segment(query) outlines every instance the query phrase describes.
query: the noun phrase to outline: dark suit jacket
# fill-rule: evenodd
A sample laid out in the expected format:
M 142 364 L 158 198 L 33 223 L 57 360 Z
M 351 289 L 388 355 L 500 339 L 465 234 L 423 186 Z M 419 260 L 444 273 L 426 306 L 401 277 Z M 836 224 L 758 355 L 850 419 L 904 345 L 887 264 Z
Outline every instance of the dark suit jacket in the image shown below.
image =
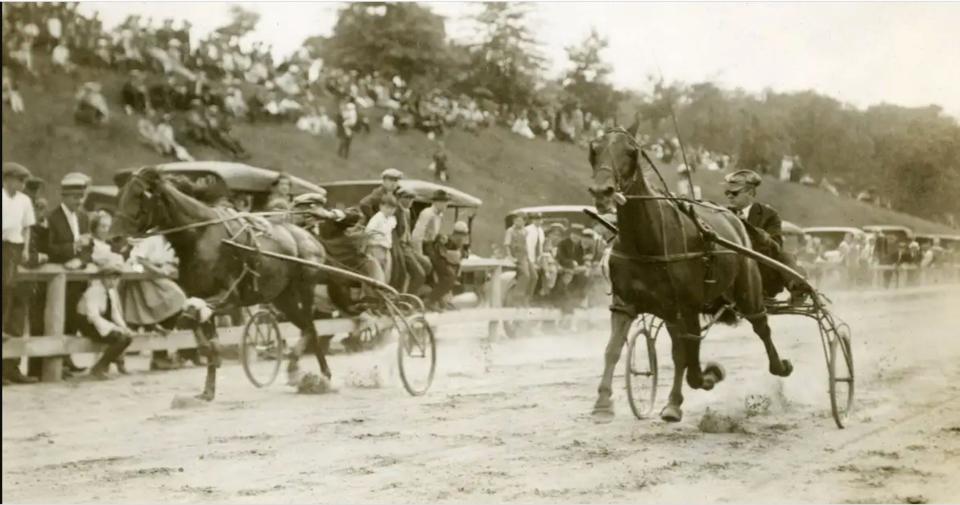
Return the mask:
M 50 263 L 64 263 L 80 255 L 75 249 L 74 244 L 77 238 L 73 234 L 61 205 L 56 207 L 48 216 L 48 230 L 47 249 Z M 90 233 L 90 225 L 89 216 L 81 209 L 77 214 L 78 227 L 81 234 Z
M 568 237 L 560 241 L 557 252 L 557 262 L 564 268 L 572 268 L 575 262 L 579 265 L 583 265 L 584 255 L 584 250 L 582 245 L 573 241 L 573 240 Z
M 747 223 L 760 230 L 764 231 L 778 246 L 782 247 L 783 241 L 781 220 L 777 211 L 771 207 L 761 203 L 755 202 L 750 209 L 749 214 L 747 219 Z
M 378 186 L 369 194 L 360 200 L 358 205 L 366 220 L 369 221 L 372 217 L 379 209 L 380 201 L 386 193 L 386 191 L 383 186 Z

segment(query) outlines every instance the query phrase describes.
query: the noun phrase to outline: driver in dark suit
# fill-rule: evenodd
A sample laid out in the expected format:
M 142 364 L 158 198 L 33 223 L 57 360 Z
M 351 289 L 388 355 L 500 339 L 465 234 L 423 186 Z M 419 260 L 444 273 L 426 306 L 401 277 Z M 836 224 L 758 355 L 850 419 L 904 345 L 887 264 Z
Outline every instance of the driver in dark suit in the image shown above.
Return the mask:
M 725 176 L 725 193 L 731 210 L 747 224 L 747 230 L 755 250 L 780 262 L 803 275 L 803 270 L 798 267 L 794 258 L 783 250 L 782 224 L 779 214 L 773 207 L 756 201 L 756 189 L 762 182 L 760 175 L 750 170 L 740 170 Z M 775 270 L 764 265 L 759 265 L 762 277 L 765 296 L 772 298 L 786 287 L 790 290 L 794 301 L 802 299 L 802 287 L 785 278 Z

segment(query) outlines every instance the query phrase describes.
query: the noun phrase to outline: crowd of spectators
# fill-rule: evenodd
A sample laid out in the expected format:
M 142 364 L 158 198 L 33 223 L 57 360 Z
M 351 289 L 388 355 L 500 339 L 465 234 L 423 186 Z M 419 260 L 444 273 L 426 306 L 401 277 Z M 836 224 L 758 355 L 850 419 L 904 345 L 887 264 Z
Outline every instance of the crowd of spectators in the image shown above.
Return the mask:
M 875 286 L 875 270 L 880 272 L 877 287 L 890 288 L 917 285 L 924 270 L 933 271 L 956 262 L 958 253 L 941 246 L 939 238 L 921 242 L 914 239 L 905 239 L 895 234 L 871 233 L 855 234 L 851 232 L 845 234 L 842 240 L 835 242 L 816 236 L 808 236 L 796 256 L 805 267 L 814 283 L 829 282 L 848 288 L 863 288 Z
M 59 185 L 59 206 L 47 208 L 46 182 L 34 176 L 24 166 L 14 163 L 3 164 L 3 300 L 3 340 L 29 334 L 44 335 L 45 291 L 40 283 L 16 281 L 18 266 L 37 267 L 48 263 L 62 265 L 64 269 L 95 272 L 92 282 L 71 281 L 67 283 L 64 333 L 69 336 L 82 336 L 107 345 L 107 349 L 90 370 L 91 377 L 106 380 L 109 365 L 114 364 L 121 373 L 127 373 L 123 357 L 133 335 L 139 331 L 170 331 L 174 326 L 186 298 L 175 282 L 177 259 L 162 236 L 124 242 L 112 241 L 109 235 L 112 215 L 104 209 L 89 213 L 82 207 L 91 179 L 77 171 L 64 176 Z M 184 350 L 175 361 L 163 351 L 155 352 L 150 364 L 152 370 L 174 369 L 185 362 L 201 363 L 195 351 Z M 3 384 L 36 382 L 36 376 L 23 374 L 16 360 L 3 360 Z M 149 271 L 157 278 L 117 283 L 120 272 Z M 74 363 L 70 356 L 63 356 L 64 375 L 68 377 L 86 370 Z
M 614 122 L 592 117 L 573 102 L 560 106 L 535 106 L 516 112 L 513 107 L 495 104 L 485 93 L 464 94 L 438 88 L 414 89 L 400 76 L 375 71 L 367 74 L 331 67 L 305 46 L 281 62 L 274 62 L 271 46 L 260 43 L 244 44 L 228 31 L 214 31 L 199 41 L 191 32 L 191 22 L 166 19 L 159 23 L 133 14 L 113 30 L 106 30 L 98 15 L 85 16 L 77 12 L 77 3 L 26 3 L 5 5 L 3 22 L 4 100 L 15 113 L 25 110 L 18 86 L 22 78 L 36 75 L 35 56 L 42 54 L 49 58 L 55 71 L 76 74 L 78 68 L 105 69 L 130 73 L 119 97 L 125 114 L 134 117 L 143 143 L 160 154 L 181 160 L 193 159 L 188 151 L 191 145 L 206 145 L 239 160 L 249 156 L 240 141 L 231 134 L 231 121 L 290 122 L 308 134 L 338 137 L 338 155 L 347 159 L 355 134 L 371 131 L 373 124 L 388 132 L 420 131 L 435 140 L 452 127 L 474 132 L 498 124 L 524 137 L 583 143 Z M 93 79 L 80 85 L 76 95 L 76 121 L 96 126 L 111 121 L 111 112 L 99 82 Z

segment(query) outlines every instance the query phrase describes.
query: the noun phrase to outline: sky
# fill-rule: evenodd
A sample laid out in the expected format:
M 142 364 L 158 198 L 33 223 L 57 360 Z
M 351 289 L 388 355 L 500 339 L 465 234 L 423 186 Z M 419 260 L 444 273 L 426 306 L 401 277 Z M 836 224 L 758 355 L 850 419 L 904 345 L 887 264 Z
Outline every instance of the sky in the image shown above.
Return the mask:
M 742 88 L 749 92 L 815 90 L 860 108 L 879 103 L 913 106 L 940 105 L 949 115 L 960 117 L 960 3 L 751 3 L 699 2 L 677 3 L 547 2 L 533 4 L 530 24 L 550 62 L 547 76 L 557 77 L 566 65 L 565 47 L 583 40 L 594 26 L 610 43 L 604 55 L 613 68 L 612 81 L 619 87 L 644 91 L 650 88 L 649 76 L 662 76 L 668 81 L 696 82 L 709 80 L 729 88 Z M 272 44 L 277 57 L 291 53 L 310 35 L 329 35 L 335 22 L 340 3 L 274 2 L 242 3 L 262 16 L 253 38 Z M 109 28 L 134 12 L 158 22 L 167 17 L 190 19 L 198 35 L 227 23 L 230 4 L 221 2 L 92 2 L 81 4 L 81 12 L 98 11 Z M 452 38 L 461 39 L 470 33 L 464 18 L 482 7 L 478 3 L 426 2 L 434 11 L 448 17 L 447 32 Z

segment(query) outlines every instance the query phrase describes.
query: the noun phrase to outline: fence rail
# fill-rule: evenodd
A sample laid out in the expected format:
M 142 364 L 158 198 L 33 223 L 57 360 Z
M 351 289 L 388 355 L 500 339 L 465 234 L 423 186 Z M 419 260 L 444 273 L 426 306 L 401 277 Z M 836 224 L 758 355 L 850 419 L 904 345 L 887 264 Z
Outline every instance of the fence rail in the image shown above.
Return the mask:
M 45 336 L 26 336 L 22 338 L 12 338 L 3 343 L 2 354 L 3 359 L 29 357 L 41 359 L 41 380 L 45 382 L 60 381 L 62 376 L 62 355 L 99 352 L 103 347 L 87 339 L 64 335 L 66 311 L 66 286 L 69 281 L 89 281 L 95 277 L 96 269 L 68 270 L 58 265 L 45 265 L 36 269 L 20 269 L 17 281 L 43 283 L 46 287 L 47 304 L 44 309 Z M 491 334 L 497 331 L 501 322 L 529 320 L 536 321 L 555 320 L 560 317 L 560 310 L 533 308 L 502 308 L 503 293 L 499 282 L 493 282 L 488 293 L 488 307 L 427 314 L 428 321 L 437 327 L 451 324 L 488 322 Z M 922 269 L 912 265 L 868 267 L 873 288 L 889 287 L 888 282 L 895 282 L 897 287 L 935 283 L 960 283 L 960 265 L 940 265 L 934 268 Z M 166 334 L 142 334 L 135 337 L 129 349 L 133 351 L 182 349 L 197 347 L 192 332 L 176 331 Z M 350 333 L 358 329 L 356 319 L 336 318 L 315 321 L 316 327 L 320 335 L 333 335 Z M 241 343 L 243 329 L 239 325 L 217 328 L 221 343 L 228 345 Z M 120 279 L 129 281 L 152 279 L 153 275 L 137 272 L 125 272 Z M 281 334 L 289 336 L 299 333 L 289 322 L 281 325 Z M 491 279 L 499 279 L 503 264 L 490 264 L 494 274 Z M 387 327 L 391 322 L 385 318 L 376 323 L 381 327 Z M 835 271 L 843 265 L 832 265 L 820 272 Z

